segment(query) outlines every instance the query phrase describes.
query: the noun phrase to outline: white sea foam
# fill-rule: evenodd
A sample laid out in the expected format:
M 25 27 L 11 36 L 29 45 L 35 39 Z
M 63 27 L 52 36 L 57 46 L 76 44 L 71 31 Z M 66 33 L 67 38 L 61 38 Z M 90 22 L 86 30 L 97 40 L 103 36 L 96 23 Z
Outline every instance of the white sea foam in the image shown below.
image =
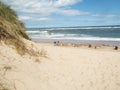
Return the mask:
M 30 31 L 25 31 L 29 34 L 30 33 L 38 33 L 40 32 L 36 30 L 32 30 Z
M 99 27 L 95 26 L 95 27 L 90 26 L 88 27 L 71 27 L 61 28 L 63 27 L 59 28 L 46 28 L 41 30 L 49 30 L 47 31 L 56 30 L 73 30 L 86 29 L 94 29 L 92 30 L 97 29 L 111 29 L 120 28 L 120 26 L 97 26 Z
M 47 37 L 40 35 L 42 36 L 36 35 L 31 37 L 34 39 L 49 39 L 53 40 L 51 39 L 64 40 L 86 40 L 93 41 L 91 40 L 98 41 L 119 41 L 120 43 L 120 38 L 107 38 L 93 37 L 60 37 L 60 35 L 46 36 Z M 63 36 L 62 34 L 61 36 Z
M 76 38 L 62 38 L 65 39 L 78 40 L 89 40 L 102 41 L 120 41 L 120 38 L 104 38 L 92 37 L 87 37 L 89 38 L 85 37 L 78 37 Z
M 94 37 L 92 35 L 84 34 L 79 35 L 82 37 Z
M 103 26 L 99 27 L 100 26 L 96 27 L 77 27 L 73 28 L 75 27 L 71 28 L 53 28 L 37 29 L 33 29 L 33 30 L 31 29 L 26 32 L 30 35 L 31 38 L 36 39 L 56 39 L 61 40 L 59 39 L 66 40 L 87 40 L 91 41 L 89 40 L 100 41 L 120 41 L 120 26 L 105 26 L 101 27 Z M 76 30 L 81 30 L 79 29 L 87 29 L 85 30 L 78 31 Z M 93 31 L 92 30 L 95 30 L 95 32 Z M 103 31 L 106 30 L 108 31 Z M 89 28 L 90 30 L 88 30 Z M 102 30 L 99 30 L 100 29 Z M 54 31 L 55 30 L 57 31 Z M 63 30 L 65 31 L 62 31 Z M 70 30 L 72 31 L 69 31 Z
M 66 34 L 68 35 L 64 34 L 49 34 L 45 33 L 47 34 L 38 34 L 30 35 L 31 38 L 38 39 L 59 39 L 72 40 L 89 40 L 102 41 L 120 41 L 120 38 L 111 38 L 99 37 L 91 36 L 93 35 L 82 34 L 79 36 L 78 36 L 75 34 Z

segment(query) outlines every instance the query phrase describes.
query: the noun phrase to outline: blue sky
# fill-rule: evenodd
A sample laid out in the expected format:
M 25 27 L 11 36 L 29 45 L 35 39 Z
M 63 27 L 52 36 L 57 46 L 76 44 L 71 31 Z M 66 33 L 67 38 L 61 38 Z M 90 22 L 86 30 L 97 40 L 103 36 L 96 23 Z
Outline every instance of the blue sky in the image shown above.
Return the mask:
M 8 4 L 18 13 L 19 19 L 25 23 L 26 27 L 64 27 L 83 26 L 87 26 L 106 25 L 120 25 L 120 0 L 3 0 L 4 2 Z

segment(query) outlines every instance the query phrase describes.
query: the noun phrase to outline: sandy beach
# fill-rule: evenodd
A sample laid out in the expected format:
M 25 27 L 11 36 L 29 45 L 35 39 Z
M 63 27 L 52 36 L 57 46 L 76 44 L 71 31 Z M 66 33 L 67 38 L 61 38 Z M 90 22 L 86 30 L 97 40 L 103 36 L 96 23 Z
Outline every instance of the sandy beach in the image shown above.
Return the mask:
M 94 1 L 86 0 L 28 0 L 0 0 L 0 90 L 120 90 L 120 23 L 119 19 L 120 19 L 119 6 L 119 1 L 114 1 L 107 2 L 107 0 L 99 0 L 98 2 Z
M 10 47 L 9 47 L 3 43 L 0 44 L 0 72 L 1 78 L 0 80 L 4 80 L 3 85 L 5 84 L 6 89 L 8 87 L 12 90 L 120 90 L 120 51 L 118 50 L 114 50 L 113 47 L 100 47 L 96 49 L 92 48 L 88 48 L 88 46 L 75 47 L 71 46 L 54 46 L 54 44 L 50 43 L 35 43 L 28 41 L 25 42 L 30 44 L 32 44 L 35 50 L 40 50 L 42 49 L 46 54 L 46 56 L 34 57 L 36 56 L 31 56 L 27 54 L 22 56 L 22 57 L 18 54 L 17 54 L 15 50 Z

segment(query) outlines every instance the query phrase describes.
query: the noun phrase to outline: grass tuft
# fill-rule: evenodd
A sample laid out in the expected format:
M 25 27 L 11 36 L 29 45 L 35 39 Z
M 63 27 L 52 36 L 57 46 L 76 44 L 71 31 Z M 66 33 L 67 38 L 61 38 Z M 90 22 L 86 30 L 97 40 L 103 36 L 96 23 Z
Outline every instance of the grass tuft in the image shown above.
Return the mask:
M 14 10 L 11 9 L 10 6 L 7 5 L 0 1 L 0 41 L 4 41 L 7 45 L 13 45 L 15 47 L 17 51 L 20 55 L 24 55 L 25 53 L 29 53 L 29 50 L 27 49 L 25 44 L 22 40 L 22 38 L 29 39 L 30 41 L 30 39 L 26 33 L 25 31 L 25 27 L 23 23 L 20 21 L 18 19 L 17 15 Z
M 18 18 L 16 12 L 10 8 L 11 7 L 7 5 L 0 1 L 0 16 L 7 20 L 7 21 L 14 22 L 15 23 Z
M 42 48 L 40 52 L 37 53 L 42 57 L 47 57 L 47 51 L 43 49 Z

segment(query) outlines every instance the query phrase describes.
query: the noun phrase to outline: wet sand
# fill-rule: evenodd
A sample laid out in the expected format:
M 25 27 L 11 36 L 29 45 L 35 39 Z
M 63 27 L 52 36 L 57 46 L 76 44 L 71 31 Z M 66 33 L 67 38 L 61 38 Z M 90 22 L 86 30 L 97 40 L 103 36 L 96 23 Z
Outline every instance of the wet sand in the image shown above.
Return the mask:
M 110 41 L 106 40 L 77 40 L 63 39 L 34 39 L 32 40 L 36 42 L 47 43 L 45 42 L 51 43 L 55 41 L 59 41 L 64 43 L 68 43 L 79 44 L 88 44 L 101 45 L 115 46 L 120 46 L 120 41 L 108 40 Z

